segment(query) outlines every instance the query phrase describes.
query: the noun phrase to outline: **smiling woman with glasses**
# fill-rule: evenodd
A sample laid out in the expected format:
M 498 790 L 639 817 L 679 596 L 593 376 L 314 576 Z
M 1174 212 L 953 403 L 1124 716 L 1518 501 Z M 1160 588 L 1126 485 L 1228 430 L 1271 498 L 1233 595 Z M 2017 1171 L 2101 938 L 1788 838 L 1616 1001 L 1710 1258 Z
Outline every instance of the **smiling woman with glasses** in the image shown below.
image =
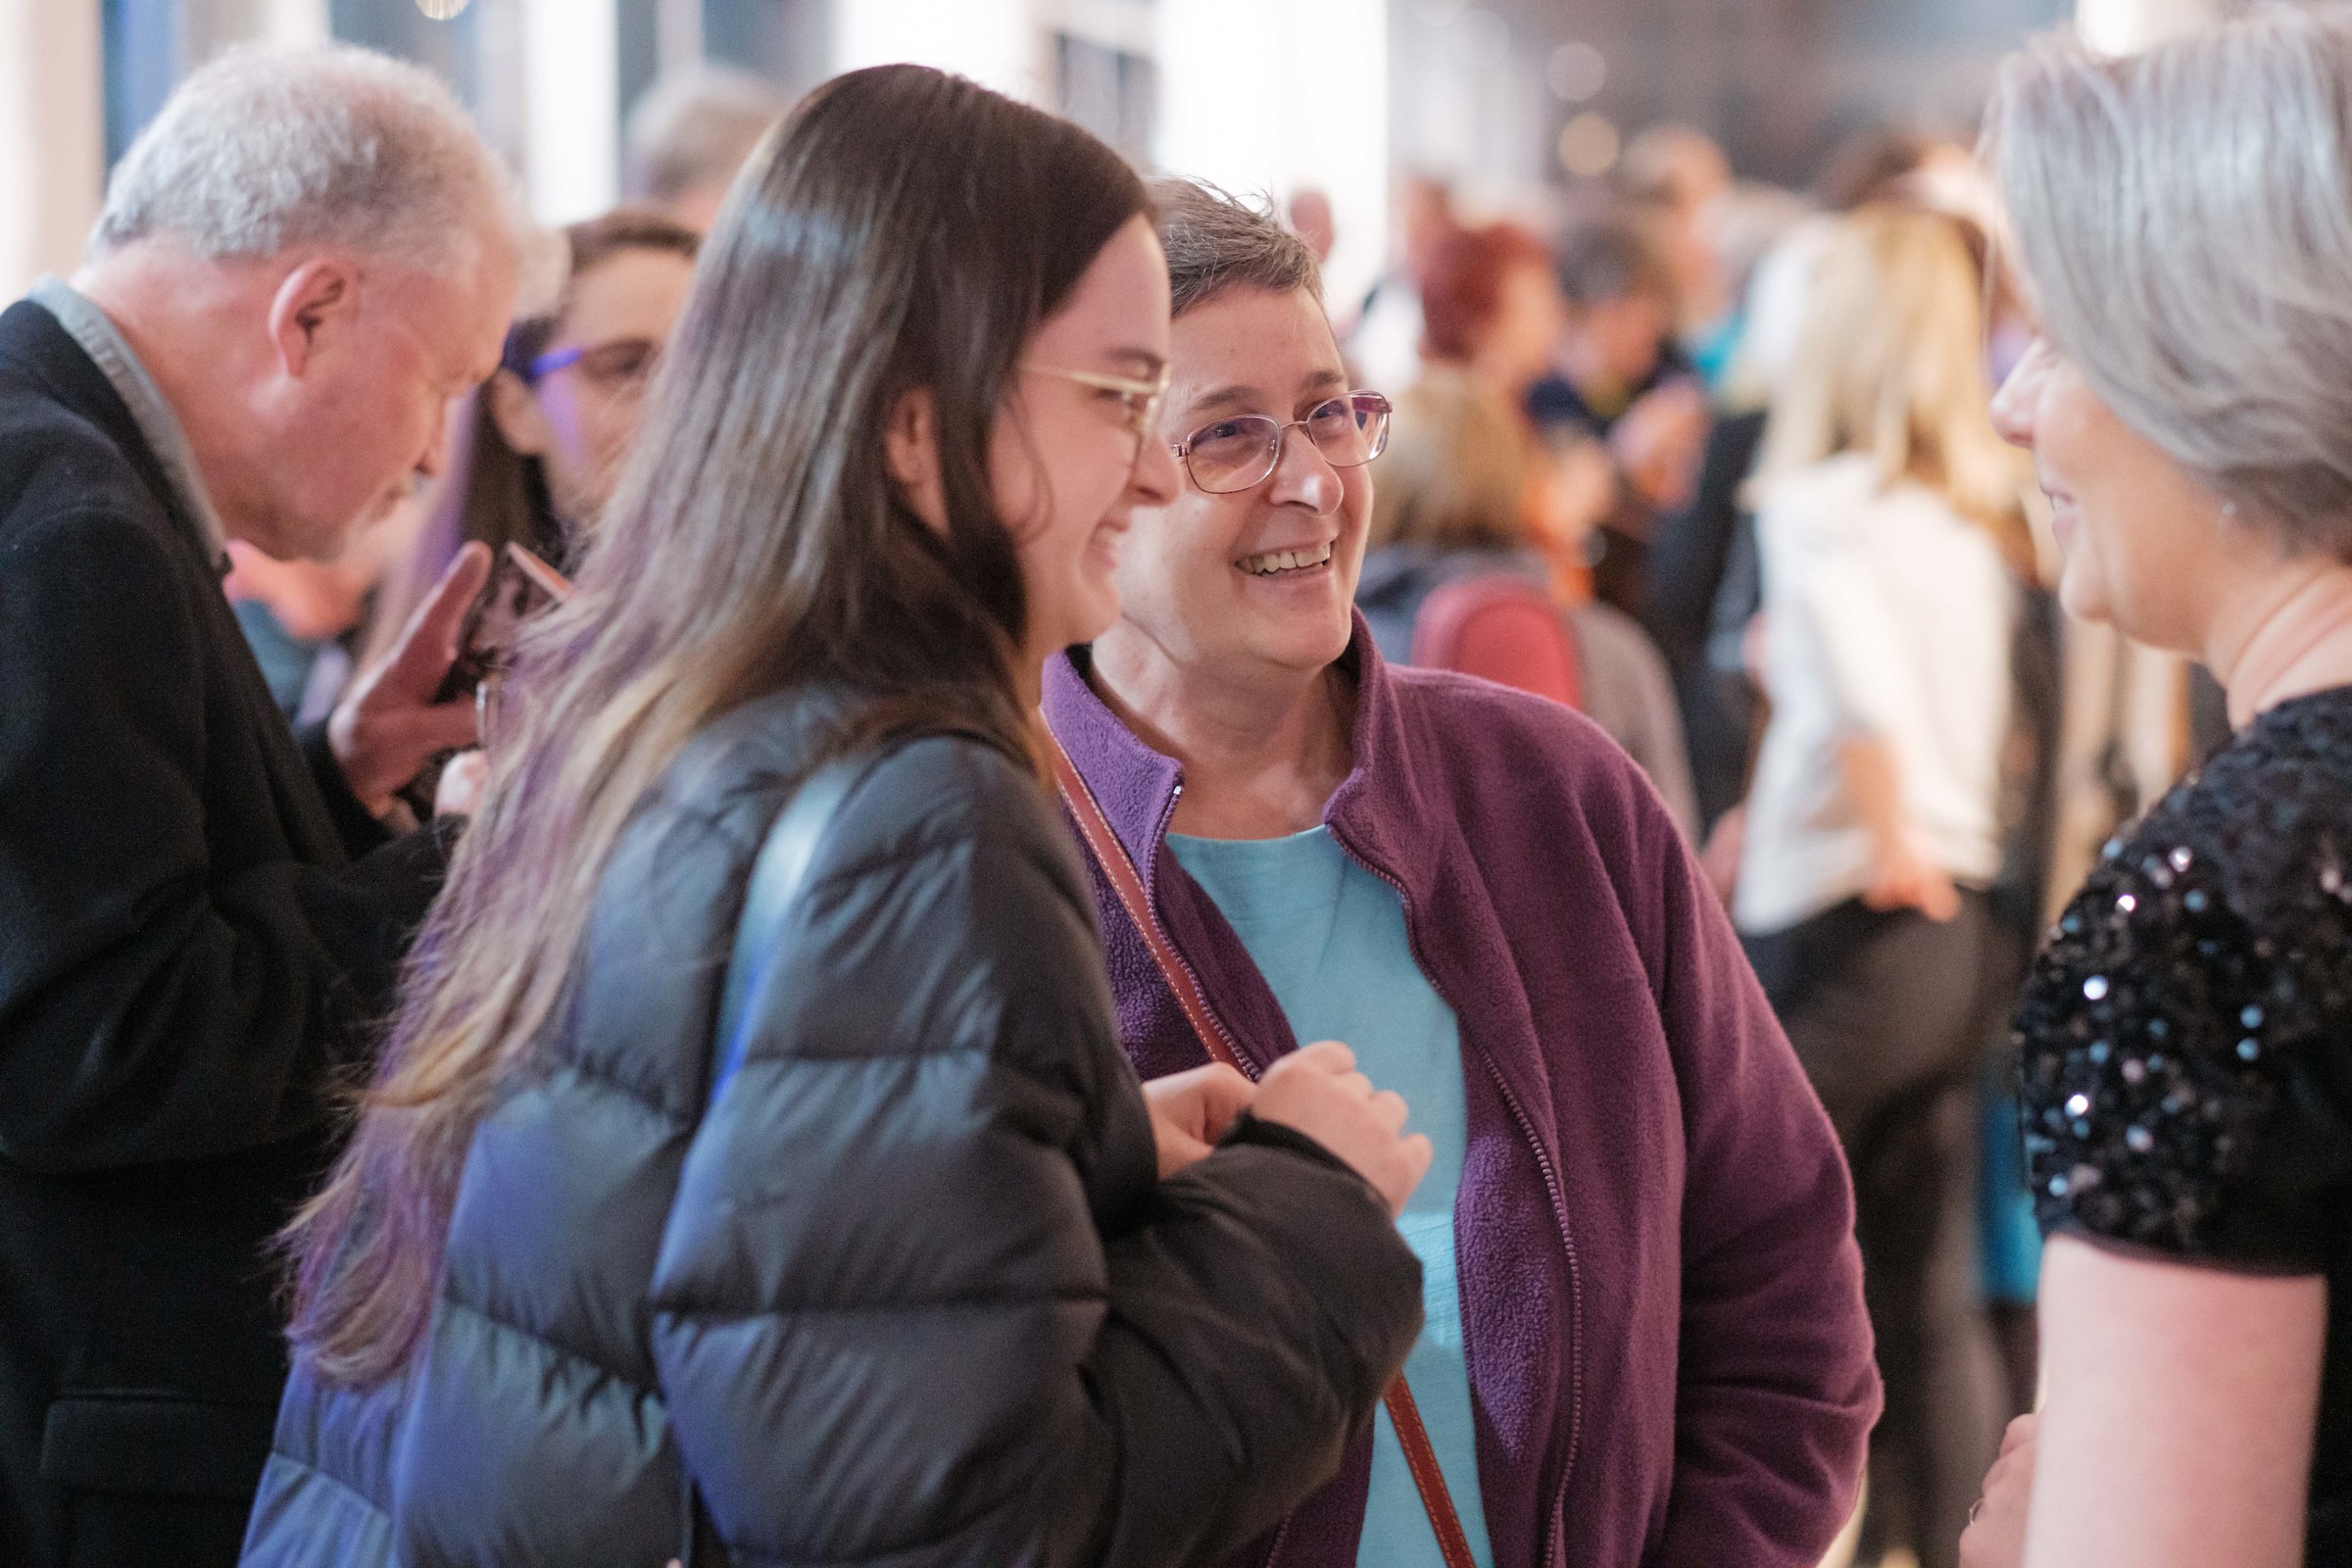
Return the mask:
M 1224 1059 L 1270 1074 L 1339 1040 L 1371 1081 L 1401 1092 L 1434 1155 L 1397 1225 L 1421 1260 L 1426 1326 L 1386 1402 L 1334 1480 L 1245 1560 L 1255 1568 L 1454 1568 L 1545 1562 L 1737 1562 L 1744 1568 L 1812 1568 L 1851 1508 L 1877 1395 L 1843 1164 L 1832 1132 L 1667 810 L 1634 762 L 1595 726 L 1559 704 L 1446 672 L 1388 667 L 1354 603 L 1392 415 L 1388 398 L 1351 387 L 1322 304 L 1314 255 L 1276 220 L 1199 184 L 1163 179 L 1153 189 L 1172 282 L 1171 377 L 1153 433 L 1183 466 L 1181 485 L 1136 512 L 1117 567 L 1118 621 L 1048 664 L 1044 695 L 1068 808 L 1092 854 L 1123 1048 L 1147 1079 Z

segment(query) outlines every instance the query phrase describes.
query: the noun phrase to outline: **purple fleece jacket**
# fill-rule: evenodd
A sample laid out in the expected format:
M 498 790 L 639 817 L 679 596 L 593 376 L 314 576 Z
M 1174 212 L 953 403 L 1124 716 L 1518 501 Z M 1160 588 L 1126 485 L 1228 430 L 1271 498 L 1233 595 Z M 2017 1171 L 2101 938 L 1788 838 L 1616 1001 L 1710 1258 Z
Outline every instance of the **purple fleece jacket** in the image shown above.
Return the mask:
M 1458 1018 L 1465 1058 L 1469 1143 L 1456 1209 L 1457 1260 L 1482 1496 L 1496 1568 L 1813 1568 L 1851 1510 L 1880 1396 L 1862 1297 L 1847 1172 L 1831 1128 L 1689 850 L 1637 766 L 1595 726 L 1562 706 L 1461 675 L 1384 665 L 1359 616 L 1348 657 L 1359 679 L 1350 774 L 1327 803 L 1325 822 L 1347 855 L 1399 890 L 1414 956 Z M 1136 738 L 1085 683 L 1079 652 L 1049 663 L 1044 711 L 1145 877 L 1154 910 L 1245 1059 L 1261 1067 L 1298 1044 L 1239 939 L 1163 844 L 1181 786 L 1180 765 Z M 1201 1064 L 1206 1056 L 1097 865 L 1095 876 L 1123 1045 L 1146 1079 Z M 1370 1467 L 1367 1431 L 1339 1474 L 1247 1558 L 1282 1568 L 1353 1568 Z

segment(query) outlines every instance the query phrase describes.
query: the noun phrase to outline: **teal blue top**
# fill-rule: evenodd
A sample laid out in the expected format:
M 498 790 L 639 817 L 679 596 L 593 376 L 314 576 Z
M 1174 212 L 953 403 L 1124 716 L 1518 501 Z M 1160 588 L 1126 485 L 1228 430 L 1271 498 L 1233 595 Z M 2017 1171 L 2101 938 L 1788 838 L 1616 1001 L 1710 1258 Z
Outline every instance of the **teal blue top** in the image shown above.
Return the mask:
M 1454 1207 L 1467 1148 L 1464 1069 L 1455 1016 L 1420 970 L 1409 949 L 1400 897 L 1392 887 L 1348 858 L 1323 827 L 1277 840 L 1246 841 L 1168 836 L 1170 851 L 1219 907 L 1268 983 L 1299 1042 L 1343 1040 L 1376 1086 L 1400 1092 L 1411 1108 L 1410 1126 L 1433 1140 L 1433 1167 L 1408 1201 L 1398 1228 L 1423 1264 L 1426 1323 L 1404 1368 L 1477 1563 L 1491 1568 L 1492 1558 L 1480 1494 L 1454 1250 Z M 1442 1559 L 1425 1510 L 1385 1408 L 1377 1416 L 1369 1500 L 1357 1568 L 1428 1568 Z

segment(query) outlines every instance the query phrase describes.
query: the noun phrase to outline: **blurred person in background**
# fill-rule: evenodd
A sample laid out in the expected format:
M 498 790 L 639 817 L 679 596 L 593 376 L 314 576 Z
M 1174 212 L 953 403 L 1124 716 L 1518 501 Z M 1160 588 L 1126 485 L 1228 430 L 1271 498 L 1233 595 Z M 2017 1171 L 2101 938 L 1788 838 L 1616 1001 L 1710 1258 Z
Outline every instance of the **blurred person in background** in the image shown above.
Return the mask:
M 1287 205 L 1287 221 L 1314 254 L 1319 264 L 1327 264 L 1336 243 L 1335 216 L 1329 195 L 1317 187 L 1304 187 L 1294 192 Z
M 1742 180 L 1708 205 L 1696 228 L 1709 257 L 1718 300 L 1716 314 L 1687 342 L 1686 351 L 1710 391 L 1719 401 L 1725 398 L 1745 335 L 1751 284 L 1760 261 L 1814 211 L 1807 198 L 1794 191 L 1764 182 Z
M 1720 359 L 1703 368 L 1714 403 L 1702 452 L 1687 501 L 1660 514 L 1650 530 L 1644 564 L 1642 624 L 1669 665 L 1688 749 L 1700 827 L 1708 836 L 1707 863 L 1728 890 L 1737 858 L 1736 821 L 1714 838 L 1744 795 L 1761 711 L 1738 645 L 1755 607 L 1754 540 L 1743 496 L 1761 445 L 1771 386 L 1786 358 L 1788 332 L 1777 330 L 1758 283 L 1762 263 L 1807 216 L 1802 198 L 1777 187 L 1740 183 L 1710 202 L 1702 227 L 1732 304 L 1707 350 Z
M 1717 214 L 1735 190 L 1733 170 L 1721 145 L 1699 128 L 1677 121 L 1648 125 L 1628 140 L 1612 175 L 1630 216 L 1642 222 L 1674 280 L 1678 313 L 1673 331 L 1688 360 L 1710 382 L 1729 349 L 1730 312 L 1734 297 L 1711 232 Z
M 1716 404 L 1689 500 L 1660 516 L 1652 529 L 1645 565 L 1642 624 L 1669 664 L 1687 741 L 1701 830 L 1708 835 L 1708 864 L 1727 891 L 1735 876 L 1740 805 L 1746 793 L 1762 710 L 1741 644 L 1761 597 L 1747 489 L 1763 440 L 1769 407 L 1801 322 L 1802 295 L 1768 286 L 1768 267 L 1787 241 L 1785 229 L 1745 267 L 1734 347 L 1716 389 Z
M 2027 1169 L 2047 1240 L 2041 1282 L 2043 1413 L 2016 1424 L 1963 1547 L 1971 1568 L 2274 1568 L 2352 1562 L 2352 12 L 2334 6 L 2265 9 L 2115 60 L 2056 37 L 2013 57 L 1999 76 L 1984 134 L 2038 336 L 1994 402 L 1995 423 L 2031 454 L 2054 511 L 2066 612 L 2201 661 L 2224 685 L 2234 740 L 2110 844 L 2036 960 L 2016 1014 Z
M 1554 597 L 1550 560 L 1534 546 L 1526 509 L 1531 505 L 1530 450 L 1520 415 L 1460 372 L 1435 366 L 1398 402 L 1394 433 L 1379 468 L 1370 537 L 1385 542 L 1366 555 L 1355 600 L 1389 662 L 1434 664 L 1552 698 L 1586 712 L 1641 764 L 1686 836 L 1697 829 L 1686 748 L 1666 666 L 1638 624 L 1590 597 L 1564 604 Z M 1538 531 L 1573 541 L 1607 503 L 1607 469 L 1592 469 L 1564 466 L 1532 502 L 1560 514 Z
M 1952 143 L 1921 126 L 1898 124 L 1868 124 L 1841 137 L 1828 152 L 1810 188 L 1815 204 L 1825 213 L 1838 216 L 1872 204 L 1902 201 L 1911 180 Z
M 1841 219 L 1826 246 L 1790 365 L 1773 404 L 1753 493 L 1763 576 L 1761 680 L 1771 707 L 1752 788 L 1733 910 L 1760 978 L 1837 1127 L 1854 1171 L 1859 1240 L 1887 1409 L 1874 1436 L 1861 1561 L 1907 1544 L 1927 1568 L 1949 1568 L 1977 1480 L 1999 1436 L 1997 1370 L 1976 1278 L 1975 1093 L 1987 1024 L 1988 886 L 2001 868 L 2001 754 L 2009 723 L 2016 580 L 2032 563 L 2021 506 L 2025 472 L 1986 421 L 1981 284 L 1957 227 L 1943 217 L 1880 206 Z
M 277 560 L 329 560 L 440 466 L 449 402 L 491 371 L 513 304 L 523 223 L 502 172 L 448 88 L 417 70 L 352 49 L 229 53 L 187 77 L 116 169 L 81 269 L 0 315 L 0 1562 L 222 1566 L 234 1559 L 287 1368 L 267 1246 L 333 1153 L 335 1090 L 366 1062 L 402 951 L 440 880 L 449 833 L 392 834 L 382 819 L 428 755 L 472 742 L 472 704 L 431 705 L 485 561 L 464 556 L 328 721 L 296 737 L 277 709 L 221 591 L 232 542 Z
M 741 68 L 708 62 L 663 75 L 643 93 L 628 114 L 623 132 L 622 189 L 625 201 L 650 207 L 697 233 L 709 230 L 735 175 L 789 106 L 789 98 L 764 77 Z
M 564 269 L 553 303 L 516 320 L 509 330 L 498 370 L 465 405 L 464 423 L 421 531 L 388 575 L 370 616 L 368 655 L 385 646 L 466 543 L 477 540 L 495 554 L 515 543 L 562 570 L 569 570 L 587 534 L 610 502 L 643 416 L 644 399 L 688 294 L 699 241 L 697 231 L 651 213 L 623 210 L 563 230 Z
M 1371 523 L 1387 399 L 1351 386 L 1324 312 L 1313 255 L 1271 215 L 1189 180 L 1153 185 L 1173 288 L 1172 382 L 1150 441 L 1182 459 L 1181 480 L 1141 508 L 1117 566 L 1118 621 L 1047 665 L 1045 714 L 1071 766 L 1070 796 L 1093 857 L 1124 1048 L 1147 1076 L 1198 1067 L 1214 1038 L 1270 1077 L 1319 1036 L 1346 1038 L 1369 1073 L 1405 1091 L 1436 1156 L 1398 1222 L 1423 1263 L 1427 1326 L 1405 1363 L 1433 1460 L 1472 1563 L 1716 1563 L 1812 1568 L 1850 1511 L 1866 1430 L 1876 1410 L 1844 1169 L 1830 1130 L 1680 833 L 1636 766 L 1592 723 L 1555 703 L 1447 672 L 1389 666 L 1351 604 Z M 1335 1479 L 1236 1562 L 1297 1568 L 1433 1568 L 1442 1544 L 1391 1416 L 1377 1413 Z M 1207 1017 L 1190 1013 L 1170 974 L 1188 977 Z M 1111 880 L 1124 862 L 1141 868 L 1122 897 Z
M 1416 173 L 1405 176 L 1395 189 L 1397 240 L 1392 266 L 1377 279 L 1351 315 L 1336 320 L 1349 363 L 1372 383 L 1396 386 L 1407 385 L 1417 369 L 1424 333 L 1421 291 L 1433 251 L 1460 225 L 1449 185 L 1432 174 Z
M 1415 433 L 1405 439 L 1406 500 L 1375 512 L 1364 593 L 1367 612 L 1410 659 L 1495 679 L 1590 710 L 1654 772 L 1680 826 L 1694 832 L 1696 819 L 1679 723 L 1654 710 L 1657 654 L 1623 612 L 1595 599 L 1592 562 L 1598 530 L 1624 504 L 1617 468 L 1603 441 L 1574 425 L 1544 440 L 1527 418 L 1530 396 L 1546 375 L 1565 318 L 1557 277 L 1542 241 L 1513 224 L 1455 230 L 1433 248 L 1425 280 L 1424 378 L 1434 418 L 1477 447 L 1478 500 L 1468 508 L 1426 506 L 1411 477 L 1417 470 L 1443 489 L 1452 459 Z M 1470 572 L 1479 558 L 1454 554 L 1456 522 L 1433 524 L 1432 513 L 1447 513 L 1474 534 L 1499 540 L 1504 519 L 1485 514 L 1485 487 L 1506 472 L 1522 486 L 1508 537 L 1521 565 L 1545 567 L 1537 583 L 1555 608 L 1577 618 L 1578 633 L 1516 587 L 1520 572 Z M 1430 594 L 1443 586 L 1427 640 L 1416 637 Z M 1486 443 L 1506 434 L 1519 450 L 1513 462 Z
M 1593 588 L 1598 597 L 1639 620 L 1645 614 L 1649 538 L 1660 514 L 1690 501 L 1710 424 L 1705 394 L 1674 336 L 1682 306 L 1672 269 L 1638 217 L 1618 206 L 1579 216 L 1563 231 L 1557 251 L 1556 296 L 1566 302 L 1566 324 L 1549 351 L 1545 372 L 1525 392 L 1526 407 L 1539 429 L 1553 437 L 1588 436 L 1605 442 L 1617 473 L 1617 499 L 1590 541 Z
M 1517 411 L 1523 408 L 1533 388 L 1546 375 L 1554 348 L 1566 324 L 1566 309 L 1547 250 L 1534 233 L 1509 222 L 1452 229 L 1432 243 L 1422 269 L 1422 365 L 1454 367 L 1487 395 Z
M 1432 247 L 1425 270 L 1421 378 L 1461 381 L 1494 408 L 1505 410 L 1526 457 L 1518 468 L 1526 488 L 1519 507 L 1529 541 L 1548 562 L 1552 595 L 1562 604 L 1581 604 L 1592 598 L 1591 556 L 1594 523 L 1617 504 L 1615 468 L 1598 439 L 1575 426 L 1545 442 L 1527 415 L 1530 393 L 1544 379 L 1567 317 L 1548 250 L 1532 232 L 1511 223 L 1452 230 Z M 1385 515 L 1376 516 L 1371 542 L 1375 549 L 1390 544 Z
M 1669 121 L 1651 123 L 1627 141 L 1614 174 L 1619 185 L 1636 198 L 1665 200 L 1694 217 L 1733 189 L 1734 179 L 1730 161 L 1719 143 L 1704 131 L 1686 122 Z
M 576 594 L 527 633 L 506 703 L 515 721 L 406 980 L 382 1073 L 329 1185 L 293 1230 L 298 1362 L 245 1557 L 247 1564 L 876 1562 L 1158 1565 L 1211 1560 L 1266 1527 L 1339 1461 L 1419 1327 L 1418 1272 L 1394 1218 L 1431 1154 L 1333 1045 L 1251 1086 L 1227 1068 L 1142 1088 L 1120 1054 L 1086 874 L 1039 781 L 1034 715 L 1043 662 L 1116 616 L 1112 570 L 1135 513 L 1175 494 L 1174 458 L 1145 437 L 1169 356 L 1167 272 L 1134 171 L 1077 126 L 925 67 L 888 66 L 838 76 L 804 101 L 727 204 L 650 403 L 643 443 L 582 559 Z

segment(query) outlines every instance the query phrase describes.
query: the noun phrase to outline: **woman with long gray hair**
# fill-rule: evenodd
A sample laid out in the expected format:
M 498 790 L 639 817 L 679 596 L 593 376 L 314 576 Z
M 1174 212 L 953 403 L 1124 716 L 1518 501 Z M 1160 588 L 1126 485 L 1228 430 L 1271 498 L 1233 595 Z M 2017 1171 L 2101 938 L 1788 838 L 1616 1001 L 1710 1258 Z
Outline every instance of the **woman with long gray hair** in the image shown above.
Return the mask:
M 1983 1568 L 2265 1568 L 2352 1561 L 2352 11 L 2265 10 L 2114 61 L 2063 39 L 2034 46 L 2006 66 L 1988 117 L 1986 149 L 2011 212 L 2017 259 L 2040 336 L 1994 402 L 2002 433 L 2034 453 L 2065 561 L 2060 596 L 2069 612 L 2202 660 L 2226 688 L 2235 740 L 2110 846 L 2038 958 L 2018 1013 L 2028 1174 L 2048 1240 L 2040 1304 L 2045 1408 L 2014 1427 L 1963 1548 Z

